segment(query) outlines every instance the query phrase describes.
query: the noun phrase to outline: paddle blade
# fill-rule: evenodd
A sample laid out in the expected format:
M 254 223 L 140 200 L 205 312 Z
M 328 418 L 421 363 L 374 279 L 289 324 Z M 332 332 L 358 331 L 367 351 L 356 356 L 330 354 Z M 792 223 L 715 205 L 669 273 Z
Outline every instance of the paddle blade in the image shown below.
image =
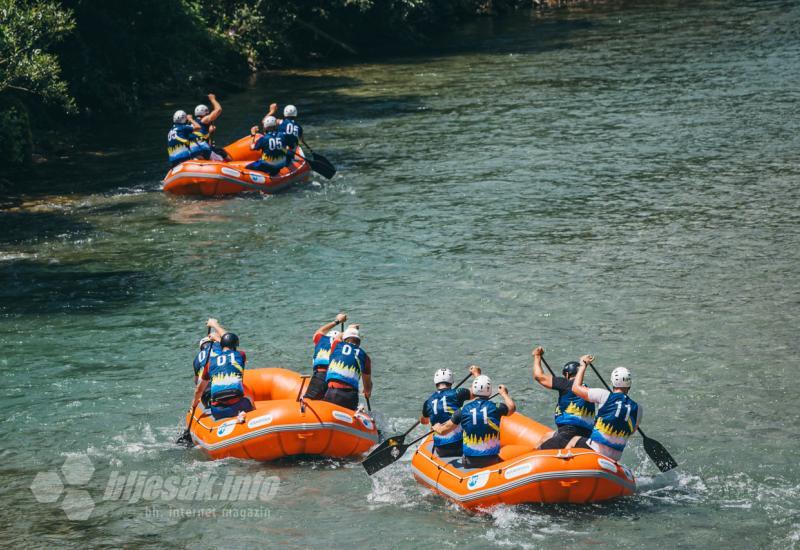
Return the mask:
M 402 444 L 402 441 L 395 441 L 389 439 L 390 444 L 381 450 L 370 454 L 362 463 L 368 475 L 371 475 L 395 462 L 401 458 L 408 448 L 408 445 Z
M 193 443 L 192 439 L 191 434 L 188 427 L 178 438 L 175 443 L 179 445 L 191 446 Z
M 668 451 L 664 448 L 662 444 L 657 441 L 646 436 L 643 436 L 643 442 L 645 451 L 661 472 L 666 472 L 678 466 L 678 464 L 673 458 Z
M 311 157 L 307 158 L 312 169 L 327 179 L 331 179 L 336 173 L 336 168 L 323 156 L 315 152 Z
M 367 458 L 377 454 L 390 446 L 394 446 L 403 445 L 405 438 L 405 434 L 398 434 L 390 437 L 383 441 L 369 454 Z

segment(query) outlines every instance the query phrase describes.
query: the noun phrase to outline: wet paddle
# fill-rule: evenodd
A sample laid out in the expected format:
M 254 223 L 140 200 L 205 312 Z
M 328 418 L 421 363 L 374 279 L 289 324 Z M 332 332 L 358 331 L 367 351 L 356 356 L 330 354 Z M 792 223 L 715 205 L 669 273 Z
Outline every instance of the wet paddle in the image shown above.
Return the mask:
M 637 431 L 642 435 L 644 448 L 647 454 L 656 465 L 661 472 L 666 472 L 678 466 L 678 464 L 660 442 L 648 437 L 640 427 Z M 589 365 L 608 391 L 612 390 L 605 381 L 591 362 Z
M 402 445 L 406 437 L 421 423 L 418 419 L 405 433 L 391 436 L 380 443 L 380 445 L 373 450 L 367 458 L 368 458 L 382 451 L 389 446 L 393 446 Z M 460 382 L 453 388 L 456 389 L 463 385 L 472 375 L 472 373 L 470 373 Z
M 314 170 L 328 179 L 330 179 L 336 174 L 336 168 L 328 159 L 321 154 L 317 153 L 303 140 L 301 140 L 304 147 L 307 148 L 311 155 L 311 159 L 306 159 Z
M 191 436 L 191 431 L 190 431 L 199 400 L 198 403 L 193 406 L 188 424 L 186 428 L 176 441 L 176 444 L 190 446 L 192 446 L 193 442 Z M 213 340 L 209 344 L 205 368 L 207 369 L 210 363 L 211 353 L 213 346 Z M 208 326 L 207 335 L 210 335 L 211 328 Z
M 362 463 L 366 471 L 370 476 L 400 459 L 404 455 L 408 448 L 412 446 L 426 437 L 434 433 L 434 430 L 430 431 L 407 444 L 398 441 L 396 445 L 393 444 L 386 447 L 380 451 L 371 453 Z M 496 393 L 489 398 L 490 400 L 500 394 Z

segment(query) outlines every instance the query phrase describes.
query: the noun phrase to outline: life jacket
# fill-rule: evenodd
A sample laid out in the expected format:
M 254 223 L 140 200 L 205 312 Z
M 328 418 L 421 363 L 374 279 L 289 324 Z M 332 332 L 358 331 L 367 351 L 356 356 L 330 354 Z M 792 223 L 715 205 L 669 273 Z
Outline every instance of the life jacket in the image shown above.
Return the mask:
M 495 404 L 487 398 L 478 398 L 465 405 L 461 411 L 461 426 L 463 430 L 463 455 L 468 456 L 491 456 L 498 455 L 500 450 L 500 425 L 501 417 Z
M 217 341 L 211 343 L 206 343 L 197 354 L 193 362 L 193 367 L 196 378 L 200 376 L 205 366 L 210 352 L 212 361 L 222 350 L 220 345 Z
M 211 143 L 211 124 L 206 125 L 198 120 L 196 122 L 200 125 L 200 129 L 194 131 L 193 134 L 195 141 L 200 142 L 204 142 Z
M 315 346 L 313 354 L 313 368 L 315 372 L 321 369 L 327 369 L 330 362 L 331 347 L 333 343 L 333 338 L 323 335 Z
M 281 123 L 278 129 L 280 133 L 284 134 L 284 144 L 292 150 L 298 146 L 299 142 L 303 135 L 302 127 L 293 119 L 285 118 Z
M 624 393 L 620 392 L 610 393 L 610 395 L 598 412 L 590 438 L 591 440 L 621 452 L 623 451 L 628 439 L 636 429 L 639 405 Z
M 174 124 L 168 133 L 167 140 L 167 150 L 170 163 L 182 162 L 191 158 L 191 153 L 190 148 L 193 142 L 193 135 L 192 137 L 193 127 L 189 124 Z
M 265 134 L 259 139 L 258 144 L 262 151 L 262 155 L 261 160 L 270 163 L 276 163 L 285 160 L 286 156 L 286 151 L 283 134 L 274 131 Z
M 557 426 L 564 426 L 568 425 L 591 429 L 594 425 L 596 410 L 596 405 L 581 398 L 571 391 L 561 394 L 556 406 L 554 417 Z
M 461 406 L 469 394 L 467 390 L 464 390 L 460 393 L 458 389 L 449 388 L 441 390 L 436 390 L 426 401 L 424 405 L 424 411 L 432 425 L 444 423 L 448 421 L 452 416 Z M 438 446 L 460 442 L 462 438 L 462 429 L 460 423 L 455 429 L 444 435 L 434 435 L 434 446 Z
M 210 362 L 209 369 L 211 393 L 211 397 L 212 401 L 224 400 L 236 397 L 244 396 L 243 375 L 246 361 L 244 356 L 241 352 L 234 350 L 221 350 L 214 360 Z
M 345 342 L 339 342 L 335 347 L 331 353 L 326 378 L 326 382 L 333 381 L 346 384 L 357 390 L 359 389 L 359 383 L 364 364 L 367 358 L 367 353 L 357 345 Z

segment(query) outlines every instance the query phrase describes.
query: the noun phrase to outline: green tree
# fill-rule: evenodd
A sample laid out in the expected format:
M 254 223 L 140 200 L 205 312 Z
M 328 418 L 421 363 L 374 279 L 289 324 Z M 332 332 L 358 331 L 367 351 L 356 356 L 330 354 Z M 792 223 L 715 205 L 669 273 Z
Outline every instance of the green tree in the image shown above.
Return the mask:
M 22 0 L 0 0 L 0 94 L 10 92 L 28 94 L 46 103 L 61 104 L 67 112 L 75 110 L 75 103 L 68 91 L 67 83 L 61 78 L 61 70 L 57 56 L 49 51 L 52 46 L 63 39 L 74 27 L 74 22 L 70 13 L 54 2 L 44 0 L 29 2 Z

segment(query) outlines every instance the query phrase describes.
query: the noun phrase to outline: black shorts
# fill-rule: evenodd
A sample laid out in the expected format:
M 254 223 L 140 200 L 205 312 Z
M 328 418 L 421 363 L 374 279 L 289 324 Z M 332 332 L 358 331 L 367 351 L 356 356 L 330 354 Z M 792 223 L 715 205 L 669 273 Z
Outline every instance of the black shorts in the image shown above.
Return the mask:
M 549 439 L 543 442 L 539 448 L 540 450 L 553 449 L 564 449 L 574 436 L 584 437 L 588 437 L 591 433 L 590 429 L 576 426 L 566 425 L 564 426 L 559 426 L 557 432 Z
M 340 388 L 328 387 L 324 395 L 323 400 L 333 403 L 352 410 L 356 410 L 358 406 L 358 392 L 353 388 Z
M 326 379 L 327 371 L 325 370 L 317 370 L 313 375 L 309 381 L 307 390 L 303 397 L 306 399 L 322 399 L 327 389 Z
M 485 468 L 502 462 L 501 458 L 497 455 L 483 456 L 465 456 L 463 458 L 463 463 L 465 468 Z
M 442 445 L 438 446 L 434 446 L 434 454 L 440 457 L 458 457 L 462 455 L 463 447 L 461 440 L 456 442 Z
M 576 443 L 573 447 L 580 448 L 592 449 L 590 445 L 589 444 L 589 439 L 586 437 L 581 437 Z

